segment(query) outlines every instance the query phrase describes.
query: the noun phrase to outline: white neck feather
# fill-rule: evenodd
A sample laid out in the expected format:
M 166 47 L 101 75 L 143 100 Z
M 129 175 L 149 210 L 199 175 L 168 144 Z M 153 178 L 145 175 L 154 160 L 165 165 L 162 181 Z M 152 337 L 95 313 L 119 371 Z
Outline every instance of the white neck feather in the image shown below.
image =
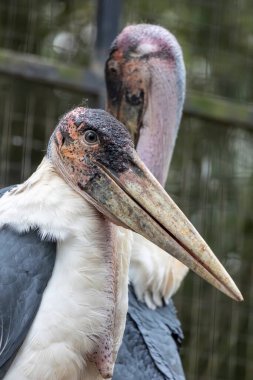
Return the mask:
M 91 379 L 100 378 L 96 366 L 104 375 L 106 370 L 102 365 L 101 356 L 106 353 L 109 358 L 105 364 L 112 367 L 123 335 L 127 305 L 128 266 L 131 248 L 131 233 L 108 222 L 94 207 L 68 186 L 56 172 L 48 159 L 44 158 L 36 172 L 24 184 L 19 185 L 0 199 L 0 226 L 7 223 L 20 232 L 27 231 L 31 228 L 38 228 L 42 237 L 49 237 L 57 241 L 57 256 L 53 274 L 43 295 L 41 306 L 25 341 L 6 379 L 36 379 Z M 43 364 L 39 357 L 43 351 L 44 359 Z M 96 365 L 89 363 L 89 358 L 95 361 Z M 110 352 L 105 352 L 107 346 L 111 347 Z
M 45 157 L 38 168 L 26 182 L 14 188 L 9 192 L 4 194 L 1 200 L 0 206 L 1 224 L 10 224 L 16 229 L 21 232 L 26 231 L 32 228 L 38 228 L 43 237 L 50 237 L 57 240 L 65 240 L 68 236 L 79 233 L 78 229 L 84 227 L 72 222 L 80 218 L 100 220 L 101 216 L 94 207 L 87 202 L 71 188 L 66 183 L 56 172 L 50 161 Z

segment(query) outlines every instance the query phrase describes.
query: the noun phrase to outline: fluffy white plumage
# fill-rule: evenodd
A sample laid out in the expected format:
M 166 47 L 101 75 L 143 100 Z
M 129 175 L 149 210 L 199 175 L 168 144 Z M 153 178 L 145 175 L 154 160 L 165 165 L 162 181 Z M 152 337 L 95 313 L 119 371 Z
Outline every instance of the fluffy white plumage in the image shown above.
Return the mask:
M 3 196 L 0 200 L 1 225 L 8 224 L 20 232 L 27 231 L 31 226 L 38 227 L 42 237 L 49 236 L 57 240 L 57 253 L 54 271 L 46 289 L 38 312 L 27 336 L 7 375 L 5 380 L 52 380 L 93 380 L 102 378 L 95 366 L 89 359 L 94 351 L 103 350 L 105 336 L 111 348 L 111 362 L 112 368 L 123 334 L 127 309 L 128 275 L 128 267 L 132 241 L 131 232 L 115 226 L 109 222 L 92 206 L 66 184 L 56 173 L 48 160 L 44 159 L 36 172 L 23 184 Z
M 188 268 L 176 259 L 165 252 L 142 236 L 137 234 L 133 234 L 133 243 L 129 275 L 130 280 L 133 285 L 138 299 L 143 302 L 151 309 L 162 306 L 164 301 L 167 304 L 170 298 L 175 294 L 188 271 Z

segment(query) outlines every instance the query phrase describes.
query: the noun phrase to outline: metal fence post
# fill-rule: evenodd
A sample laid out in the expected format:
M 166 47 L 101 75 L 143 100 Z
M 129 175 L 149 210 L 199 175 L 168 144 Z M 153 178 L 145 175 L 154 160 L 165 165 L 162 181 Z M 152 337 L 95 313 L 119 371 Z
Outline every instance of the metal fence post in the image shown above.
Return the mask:
M 119 31 L 119 27 L 120 19 L 122 8 L 122 0 L 97 0 L 97 27 L 96 50 L 97 58 L 100 62 L 104 64 L 104 61 L 107 55 L 108 49 Z

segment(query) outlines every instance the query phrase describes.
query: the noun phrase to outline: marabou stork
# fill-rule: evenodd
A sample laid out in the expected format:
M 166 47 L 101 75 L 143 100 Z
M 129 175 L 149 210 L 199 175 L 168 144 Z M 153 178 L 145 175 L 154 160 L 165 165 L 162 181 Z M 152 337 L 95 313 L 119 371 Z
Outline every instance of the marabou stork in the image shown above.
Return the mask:
M 136 152 L 129 134 L 123 125 L 105 111 L 78 107 L 65 115 L 59 122 L 50 140 L 46 156 L 36 171 L 27 181 L 5 192 L 0 199 L 0 313 L 1 317 L 0 362 L 2 373 L 7 370 L 5 380 L 49 379 L 64 380 L 110 378 L 119 346 L 121 342 L 125 324 L 129 257 L 131 250 L 131 230 L 138 233 L 178 258 L 202 277 L 234 299 L 242 301 L 242 296 L 233 281 L 207 245 L 188 220 L 141 161 Z
M 109 57 L 106 63 L 105 73 L 107 90 L 107 110 L 127 127 L 133 137 L 137 151 L 143 161 L 152 173 L 163 186 L 165 185 L 182 114 L 185 95 L 185 67 L 181 49 L 175 37 L 164 28 L 156 25 L 140 24 L 125 27 L 113 43 Z M 187 272 L 188 268 L 180 262 L 167 254 L 141 236 L 135 234 L 134 239 L 133 253 L 131 259 L 130 276 L 139 300 L 144 300 L 151 309 L 160 306 L 170 298 L 176 291 Z
M 107 92 L 107 110 L 127 126 L 133 137 L 137 151 L 143 161 L 162 185 L 164 186 L 167 179 L 167 174 L 174 148 L 182 113 L 185 94 L 185 69 L 182 51 L 175 37 L 165 29 L 157 25 L 140 24 L 125 27 L 113 43 L 105 69 Z M 130 267 L 130 276 L 135 292 L 129 287 L 129 307 L 124 338 L 117 359 L 113 379 L 140 380 L 144 378 L 161 379 L 171 379 L 184 380 L 184 375 L 177 345 L 181 343 L 183 337 L 180 325 L 172 301 L 168 299 L 175 293 L 187 272 L 188 268 L 173 257 L 167 254 L 142 236 L 134 234 L 132 253 Z M 161 308 L 151 312 L 144 304 L 137 302 L 136 295 L 139 301 L 145 301 L 149 308 L 155 309 L 157 305 Z M 164 302 L 169 305 L 162 307 Z

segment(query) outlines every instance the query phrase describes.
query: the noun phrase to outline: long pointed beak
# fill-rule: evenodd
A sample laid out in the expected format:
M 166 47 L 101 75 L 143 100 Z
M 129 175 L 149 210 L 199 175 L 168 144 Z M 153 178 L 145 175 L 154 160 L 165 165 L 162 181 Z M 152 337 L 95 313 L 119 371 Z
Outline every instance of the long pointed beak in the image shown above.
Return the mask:
M 116 173 L 96 161 L 100 174 L 86 184 L 84 191 L 89 197 L 99 210 L 108 216 L 115 222 L 140 234 L 179 260 L 215 287 L 230 297 L 238 301 L 242 301 L 243 297 L 234 282 L 206 243 L 187 218 L 165 191 L 141 161 L 135 152 L 127 170 L 121 173 Z
M 113 105 L 109 98 L 107 101 L 107 111 L 123 123 L 126 127 L 130 133 L 134 142 L 135 147 L 136 146 L 139 138 L 139 134 L 140 124 L 142 118 L 143 112 L 143 105 L 141 104 L 134 107 L 131 104 L 127 103 L 122 95 Z

